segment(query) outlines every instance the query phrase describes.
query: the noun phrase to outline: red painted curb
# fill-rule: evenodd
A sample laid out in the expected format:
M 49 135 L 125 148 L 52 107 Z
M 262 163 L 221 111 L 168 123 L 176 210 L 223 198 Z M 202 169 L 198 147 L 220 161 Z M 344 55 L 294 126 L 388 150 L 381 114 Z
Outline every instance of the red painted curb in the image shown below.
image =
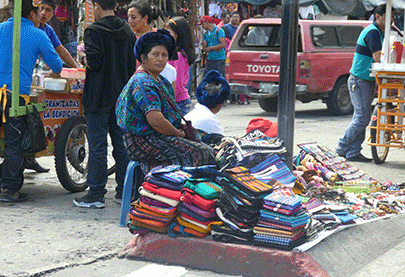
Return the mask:
M 256 277 L 259 276 L 277 276 L 300 277 L 304 276 L 315 277 L 320 277 L 329 276 L 323 268 L 307 253 L 299 253 L 272 249 L 247 245 L 232 244 L 217 242 L 211 239 L 188 238 L 182 237 L 173 238 L 167 235 L 152 233 L 148 233 L 145 235 L 136 237 L 130 241 L 125 249 L 120 253 L 120 257 L 132 258 L 179 265 L 222 273 Z

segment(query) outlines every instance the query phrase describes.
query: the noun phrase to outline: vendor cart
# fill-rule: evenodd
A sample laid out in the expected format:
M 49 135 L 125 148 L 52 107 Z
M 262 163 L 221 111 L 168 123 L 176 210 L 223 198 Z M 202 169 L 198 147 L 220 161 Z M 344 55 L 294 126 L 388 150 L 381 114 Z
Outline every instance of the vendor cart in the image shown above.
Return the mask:
M 81 99 L 84 83 L 84 79 L 77 79 L 67 78 L 66 87 L 62 90 L 50 90 L 43 87 L 37 87 L 33 88 L 34 95 L 30 97 L 30 103 L 36 106 L 40 113 L 44 125 L 47 143 L 47 148 L 42 151 L 35 154 L 36 157 L 47 156 L 55 156 L 55 167 L 58 178 L 63 187 L 69 191 L 74 192 L 79 192 L 84 190 L 88 187 L 86 183 L 89 148 L 87 140 L 87 129 L 85 119 L 82 113 L 82 106 Z M 115 165 L 112 156 L 112 147 L 109 141 L 108 158 L 108 173 L 109 175 L 115 172 Z M 4 153 L 4 133 L 1 128 L 0 137 L 0 153 Z M 19 105 L 11 107 L 18 111 Z
M 369 127 L 370 131 L 370 135 L 366 143 L 370 145 L 374 162 L 377 164 L 385 163 L 390 147 L 400 148 L 404 148 L 405 144 L 405 124 L 404 120 L 405 114 L 404 106 L 405 102 L 405 64 L 398 55 L 402 55 L 404 50 L 403 46 L 405 42 L 403 35 L 397 43 L 401 47 L 400 51 L 395 50 L 395 46 L 391 38 L 390 25 L 392 1 L 388 0 L 387 5 L 385 37 L 383 48 L 384 57 L 382 62 L 373 64 L 371 70 L 371 75 L 375 76 L 378 88 L 378 102 L 374 110 Z
M 82 110 L 81 99 L 82 89 L 80 85 L 84 85 L 84 77 L 80 78 L 67 78 L 66 87 L 60 90 L 51 90 L 39 87 L 34 88 L 36 94 L 31 97 L 31 105 L 35 106 L 40 113 L 44 124 L 47 141 L 47 148 L 34 156 L 55 156 L 55 166 L 58 178 L 64 188 L 72 192 L 77 192 L 84 191 L 87 187 L 86 181 L 87 177 L 88 159 L 89 148 L 87 140 L 87 129 L 84 116 L 82 116 Z M 21 7 L 21 0 L 14 0 L 14 7 L 13 51 L 12 86 L 12 105 L 10 109 L 10 116 L 24 116 L 27 112 L 27 106 L 19 106 L 19 94 L 14 92 L 19 92 L 20 52 Z M 108 159 L 108 173 L 109 175 L 115 172 L 115 163 L 111 156 L 112 148 L 109 140 Z M 0 153 L 4 153 L 4 133 L 1 129 L 0 134 Z M 0 89 L 7 89 L 1 85 Z

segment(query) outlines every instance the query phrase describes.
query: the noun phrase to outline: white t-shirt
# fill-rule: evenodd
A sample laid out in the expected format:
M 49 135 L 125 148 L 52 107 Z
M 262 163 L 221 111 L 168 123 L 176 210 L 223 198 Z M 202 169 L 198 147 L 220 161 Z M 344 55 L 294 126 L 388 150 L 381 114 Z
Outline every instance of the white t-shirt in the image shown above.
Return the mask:
M 210 109 L 203 105 L 199 103 L 197 103 L 192 111 L 188 113 L 185 117 L 186 120 L 190 120 L 194 128 L 201 130 L 209 134 L 218 134 L 225 135 L 222 127 L 216 115 L 212 113 Z
M 164 69 L 160 74 L 161 75 L 167 79 L 170 83 L 171 84 L 175 81 L 176 81 L 177 74 L 176 70 L 173 66 L 168 63 L 167 63 Z

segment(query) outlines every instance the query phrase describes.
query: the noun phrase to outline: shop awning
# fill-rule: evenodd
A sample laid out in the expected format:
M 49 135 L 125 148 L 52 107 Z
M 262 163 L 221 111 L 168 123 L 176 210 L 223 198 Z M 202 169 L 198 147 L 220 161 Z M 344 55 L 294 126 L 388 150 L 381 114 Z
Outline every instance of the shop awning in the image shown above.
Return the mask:
M 308 6 L 313 4 L 317 4 L 322 12 L 327 13 L 331 13 L 337 15 L 342 15 L 363 16 L 367 10 L 370 10 L 374 7 L 386 3 L 386 0 L 299 0 L 299 6 Z M 236 0 L 235 2 L 241 2 L 248 3 L 252 5 L 262 5 L 267 4 L 275 0 Z M 392 3 L 394 8 L 399 9 L 405 9 L 405 0 L 393 0 Z M 229 0 L 218 0 L 221 2 L 229 2 Z

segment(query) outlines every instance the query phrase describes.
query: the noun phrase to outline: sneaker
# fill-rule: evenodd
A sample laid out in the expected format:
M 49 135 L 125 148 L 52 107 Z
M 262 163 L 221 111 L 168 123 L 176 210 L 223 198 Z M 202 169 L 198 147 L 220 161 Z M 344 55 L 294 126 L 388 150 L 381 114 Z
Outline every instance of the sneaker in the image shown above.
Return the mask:
M 353 157 L 347 158 L 345 158 L 349 161 L 365 162 L 372 162 L 373 159 L 369 158 L 368 158 L 364 156 L 361 153 Z
M 5 190 L 3 190 L 0 194 L 0 201 L 3 202 L 9 202 L 13 203 L 18 202 L 22 202 L 28 200 L 29 197 L 28 194 L 19 192 L 20 191 L 15 191 L 7 189 Z
M 90 208 L 104 208 L 105 206 L 105 202 L 104 197 L 95 198 L 90 196 L 88 194 L 80 198 L 75 198 L 73 201 L 74 205 L 75 205 L 79 207 Z
M 114 202 L 119 203 L 117 204 L 122 204 L 122 192 L 120 193 L 117 192 L 114 198 Z

